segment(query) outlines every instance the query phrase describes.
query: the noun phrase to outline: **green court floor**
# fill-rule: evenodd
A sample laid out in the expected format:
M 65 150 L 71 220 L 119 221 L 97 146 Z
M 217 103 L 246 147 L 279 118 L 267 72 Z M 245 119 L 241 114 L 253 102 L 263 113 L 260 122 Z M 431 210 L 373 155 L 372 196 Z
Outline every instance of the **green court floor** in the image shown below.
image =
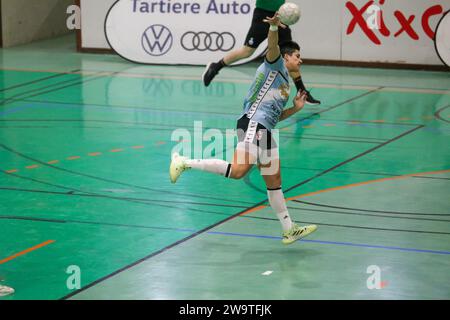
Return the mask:
M 314 223 L 320 227 L 309 237 L 289 246 L 282 245 L 280 224 L 268 204 L 264 182 L 256 169 L 238 182 L 194 171 L 186 172 L 174 186 L 169 180 L 168 168 L 172 149 L 187 140 L 173 133 L 184 132 L 193 136 L 200 124 L 202 135 L 216 128 L 222 133 L 234 128 L 257 65 L 253 63 L 223 70 L 210 87 L 204 88 L 200 80 L 204 68 L 184 66 L 144 66 L 132 64 L 114 55 L 75 53 L 75 38 L 70 36 L 0 51 L 0 283 L 15 288 L 15 293 L 0 300 L 39 299 L 425 299 L 450 299 L 450 144 L 450 73 L 436 72 L 314 66 L 306 65 L 301 69 L 307 85 L 322 102 L 321 106 L 306 106 L 300 113 L 278 125 L 283 185 L 291 216 L 299 224 Z M 225 144 L 213 150 L 216 157 L 224 158 L 234 147 Z M 202 151 L 212 142 L 205 139 Z

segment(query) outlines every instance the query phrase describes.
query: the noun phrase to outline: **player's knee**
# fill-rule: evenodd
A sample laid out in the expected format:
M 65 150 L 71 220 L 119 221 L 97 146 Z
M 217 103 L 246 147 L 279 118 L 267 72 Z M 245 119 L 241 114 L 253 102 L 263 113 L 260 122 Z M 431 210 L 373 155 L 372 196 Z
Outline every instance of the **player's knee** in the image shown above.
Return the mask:
M 231 173 L 230 177 L 234 179 L 241 179 L 247 174 L 248 170 L 246 167 L 235 165 L 233 165 L 231 171 Z

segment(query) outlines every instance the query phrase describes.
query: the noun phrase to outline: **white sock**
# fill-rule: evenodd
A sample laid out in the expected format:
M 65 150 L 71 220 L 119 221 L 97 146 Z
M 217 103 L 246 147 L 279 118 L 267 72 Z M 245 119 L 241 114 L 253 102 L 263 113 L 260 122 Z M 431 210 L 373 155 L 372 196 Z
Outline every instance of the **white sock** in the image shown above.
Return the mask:
M 223 160 L 217 159 L 189 159 L 185 161 L 186 165 L 190 168 L 209 172 L 227 177 L 229 177 L 231 173 L 231 164 Z
M 282 226 L 283 231 L 287 231 L 291 229 L 293 224 L 288 212 L 283 192 L 281 188 L 274 190 L 267 190 L 268 197 L 270 205 L 275 211 L 280 222 Z

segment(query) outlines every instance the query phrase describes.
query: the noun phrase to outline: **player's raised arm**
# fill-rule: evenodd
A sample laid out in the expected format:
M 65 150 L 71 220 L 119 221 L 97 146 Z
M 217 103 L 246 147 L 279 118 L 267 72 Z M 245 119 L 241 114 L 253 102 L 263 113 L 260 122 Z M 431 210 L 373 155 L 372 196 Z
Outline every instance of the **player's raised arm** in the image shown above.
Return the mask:
M 278 45 L 278 29 L 279 27 L 286 28 L 286 26 L 281 23 L 277 12 L 273 17 L 267 17 L 263 21 L 270 24 L 270 26 L 268 36 L 268 50 L 266 55 L 266 59 L 270 62 L 272 62 L 276 60 L 280 55 L 280 49 Z

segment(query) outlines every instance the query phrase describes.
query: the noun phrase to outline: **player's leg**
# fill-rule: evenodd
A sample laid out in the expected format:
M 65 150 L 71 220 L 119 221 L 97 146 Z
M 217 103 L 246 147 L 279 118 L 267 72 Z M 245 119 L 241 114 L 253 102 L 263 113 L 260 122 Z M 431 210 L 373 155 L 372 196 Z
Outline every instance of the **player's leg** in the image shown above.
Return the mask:
M 211 173 L 234 179 L 240 179 L 244 177 L 256 162 L 256 156 L 249 153 L 244 150 L 237 148 L 235 151 L 232 163 L 219 159 L 189 159 L 176 153 L 172 154 L 172 159 L 169 171 L 170 175 L 170 179 L 172 183 L 175 183 L 183 172 L 189 169 L 193 169 Z
M 255 52 L 256 48 L 254 48 L 244 45 L 244 46 L 238 49 L 232 51 L 225 56 L 219 63 L 222 63 L 223 66 L 228 66 L 235 62 L 249 57 Z
M 276 214 L 281 224 L 283 232 L 283 237 L 282 242 L 285 244 L 290 244 L 300 239 L 305 237 L 313 232 L 317 229 L 317 225 L 300 226 L 293 222 L 292 221 L 287 208 L 284 195 L 281 184 L 280 161 L 277 159 L 269 162 L 269 164 L 259 166 L 263 178 L 266 184 L 269 203 Z M 277 172 L 273 174 L 263 174 L 266 169 L 272 167 L 269 171 Z
M 274 16 L 268 14 L 271 12 L 257 8 L 254 9 L 251 26 L 248 32 L 243 46 L 230 52 L 223 58 L 217 62 L 209 63 L 206 67 L 202 77 L 205 86 L 209 86 L 211 82 L 220 71 L 224 67 L 231 65 L 233 63 L 251 56 L 259 45 L 267 36 L 269 25 L 262 21 L 268 16 Z
M 303 79 L 301 73 L 301 67 L 299 66 L 298 70 L 294 72 L 289 73 L 295 84 L 297 91 L 306 91 L 308 95 L 307 96 L 306 103 L 310 105 L 319 105 L 321 102 L 313 97 L 311 93 L 306 88 L 303 82 Z M 284 29 L 279 29 L 279 43 L 281 43 L 285 41 L 292 41 L 292 33 L 291 29 L 288 27 Z
M 205 86 L 209 86 L 209 85 L 222 68 L 230 65 L 235 62 L 246 58 L 252 55 L 256 49 L 244 45 L 243 47 L 234 50 L 230 52 L 223 58 L 217 62 L 212 62 L 207 65 L 204 72 L 202 76 L 203 81 Z
M 260 134 L 260 139 L 258 145 L 259 149 L 258 150 L 259 170 L 266 184 L 268 200 L 272 208 L 275 212 L 281 224 L 283 232 L 283 238 L 282 242 L 285 244 L 289 244 L 304 237 L 313 232 L 317 229 L 317 226 L 313 225 L 301 227 L 294 223 L 292 221 L 288 211 L 282 187 L 281 174 L 281 168 L 277 143 L 273 138 L 271 132 L 267 130 L 262 130 Z
M 175 183 L 181 174 L 186 170 L 191 169 L 195 169 L 221 175 L 228 178 L 239 179 L 245 176 L 254 164 L 256 164 L 258 155 L 257 150 L 256 133 L 257 123 L 248 119 L 247 117 L 243 116 L 237 123 L 238 143 L 234 154 L 232 163 L 219 159 L 188 159 L 175 153 L 172 155 L 172 159 L 169 171 L 171 183 Z

